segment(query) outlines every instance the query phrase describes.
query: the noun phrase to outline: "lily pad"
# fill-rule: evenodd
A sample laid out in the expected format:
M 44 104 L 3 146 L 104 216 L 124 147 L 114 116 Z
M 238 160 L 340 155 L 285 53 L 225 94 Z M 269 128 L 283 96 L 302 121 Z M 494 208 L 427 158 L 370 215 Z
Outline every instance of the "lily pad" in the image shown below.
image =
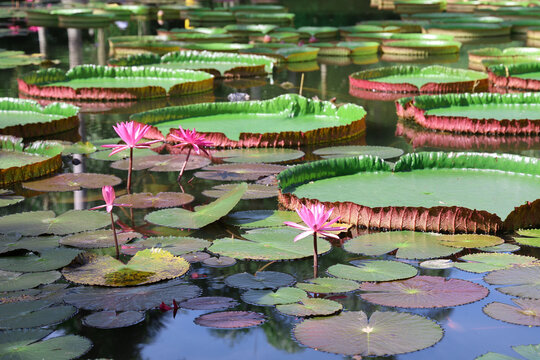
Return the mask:
M 295 281 L 294 277 L 288 274 L 279 272 L 269 271 L 256 272 L 255 275 L 244 272 L 228 276 L 224 281 L 227 286 L 243 289 L 275 289 L 281 287 L 292 285 Z
M 84 249 L 89 248 L 106 248 L 114 246 L 115 244 L 112 230 L 98 230 L 95 231 L 79 233 L 65 237 L 60 240 L 60 244 Z M 140 234 L 133 232 L 123 232 L 117 234 L 118 245 L 124 244 L 140 236 Z
M 382 52 L 386 54 L 392 54 L 415 57 L 416 56 L 427 56 L 438 55 L 455 54 L 459 53 L 461 46 L 461 42 L 452 40 L 446 40 L 438 39 L 434 40 L 426 39 L 419 39 L 415 40 L 398 40 L 386 42 L 381 45 Z
M 58 247 L 60 238 L 56 236 L 23 237 L 12 235 L 4 235 L 0 237 L 0 253 L 10 252 L 11 251 L 23 249 L 37 252 Z
M 206 167 L 201 171 L 194 173 L 195 177 L 209 180 L 226 181 L 244 181 L 257 180 L 263 177 L 279 173 L 287 168 L 281 165 L 265 164 L 220 164 Z
M 521 249 L 518 245 L 517 245 L 506 243 L 498 245 L 489 247 L 482 247 L 476 248 L 479 250 L 485 252 L 514 252 Z
M 0 329 L 13 329 L 39 327 L 44 326 L 58 324 L 71 317 L 78 311 L 75 307 L 68 305 L 64 305 L 48 307 L 44 306 L 41 300 L 33 301 L 13 303 L 3 304 L 0 305 Z
M 185 300 L 178 305 L 182 308 L 193 310 L 211 310 L 226 309 L 236 307 L 238 304 L 238 302 L 232 298 L 219 296 L 212 296 L 208 297 L 201 297 Z
M 221 256 L 219 257 L 210 257 L 202 261 L 203 264 L 207 266 L 220 268 L 221 267 L 226 267 L 231 266 L 236 264 L 236 259 L 229 257 L 225 256 Z
M 299 150 L 279 148 L 255 148 L 253 149 L 240 149 L 222 150 L 211 154 L 215 158 L 224 158 L 224 162 L 241 163 L 272 163 L 289 161 L 298 159 L 304 156 L 306 154 Z
M 278 191 L 277 186 L 266 185 L 252 184 L 248 184 L 248 188 L 242 197 L 242 200 L 255 199 L 259 199 L 275 197 L 278 195 Z M 214 198 L 218 198 L 224 195 L 236 187 L 236 184 L 224 184 L 220 185 L 217 185 L 209 189 L 202 192 L 203 195 Z
M 236 205 L 247 190 L 247 183 L 238 184 L 236 188 L 220 198 L 206 205 L 201 205 L 194 208 L 194 212 L 179 208 L 159 210 L 146 215 L 145 220 L 151 223 L 162 226 L 180 228 L 198 229 L 203 227 L 218 220 L 229 213 Z
M 46 284 L 51 283 L 57 280 L 61 277 L 60 273 L 56 271 L 25 273 L 6 271 L 0 271 L 0 288 L 3 291 L 15 291 L 33 288 L 42 284 Z
M 428 308 L 451 307 L 471 303 L 479 300 L 487 296 L 489 292 L 488 289 L 480 285 L 469 281 L 458 279 L 446 279 L 442 277 L 430 276 L 417 276 L 413 278 L 405 280 L 379 283 L 362 283 L 359 290 L 363 291 L 360 295 L 362 299 L 380 305 L 392 307 L 415 308 Z
M 278 311 L 286 315 L 301 317 L 312 316 L 324 316 L 331 315 L 337 312 L 342 310 L 343 306 L 338 302 L 331 300 L 326 299 L 310 298 L 306 298 L 295 304 L 287 304 L 277 305 L 276 308 Z
M 527 360 L 537 360 L 540 356 L 540 344 L 535 345 L 530 345 L 512 346 L 512 349 L 517 353 L 522 356 Z M 521 360 L 517 358 L 491 352 L 489 352 L 475 359 L 476 360 Z
M 520 229 L 516 231 L 521 236 L 533 237 L 540 238 L 540 229 Z
M 520 235 L 526 237 L 514 237 L 514 240 L 521 245 L 523 245 L 535 247 L 540 247 L 540 229 L 530 229 L 526 230 L 522 229 L 520 229 L 516 231 Z
M 500 287 L 497 290 L 508 295 L 526 298 L 533 298 L 540 299 L 540 265 L 524 265 L 522 266 L 516 266 L 511 268 L 493 271 L 485 276 L 484 279 L 488 284 L 497 285 L 508 285 L 510 286 Z
M 137 324 L 141 322 L 145 319 L 145 313 L 137 311 L 129 311 L 121 312 L 117 313 L 116 311 L 101 311 L 85 316 L 82 320 L 83 325 L 90 327 L 98 328 L 103 329 L 112 329 L 126 327 L 131 326 Z
M 58 269 L 69 264 L 76 256 L 80 254 L 80 250 L 64 248 L 56 248 L 54 249 L 43 250 L 38 253 L 30 253 L 20 256 L 8 256 L 0 257 L 0 270 L 22 272 L 37 272 L 48 271 Z
M 23 196 L 15 195 L 12 191 L 8 190 L 0 189 L 0 208 L 16 204 L 24 200 L 25 199 Z
M 183 258 L 190 263 L 194 263 L 201 262 L 211 257 L 211 255 L 205 252 L 193 252 L 186 254 L 182 255 Z
M 358 281 L 387 281 L 410 278 L 417 274 L 417 269 L 410 265 L 395 261 L 383 260 L 366 260 L 356 261 L 350 262 L 354 265 L 335 264 L 329 267 L 327 272 L 331 275 L 341 278 Z
M 282 287 L 275 291 L 271 290 L 263 290 L 251 289 L 243 293 L 241 297 L 244 302 L 255 305 L 270 306 L 295 303 L 307 298 L 307 293 L 300 289 L 292 287 Z
M 181 154 L 179 155 L 153 155 L 134 158 L 133 163 L 133 170 L 145 170 L 159 172 L 166 172 L 179 171 L 183 166 L 188 155 Z M 211 161 L 207 158 L 200 156 L 192 155 L 189 159 L 187 164 L 185 170 L 192 170 L 201 168 L 211 163 Z M 111 164 L 111 167 L 120 170 L 129 170 L 129 159 L 119 160 Z
M 247 311 L 227 311 L 225 312 L 219 312 L 201 315 L 193 321 L 198 325 L 208 327 L 223 329 L 236 329 L 256 326 L 265 322 L 266 318 L 263 314 Z
M 184 275 L 189 269 L 189 263 L 182 258 L 173 256 L 171 253 L 160 249 L 148 249 L 137 252 L 126 265 L 115 258 L 108 256 L 102 256 L 88 255 L 82 265 L 63 268 L 63 275 L 69 281 L 76 283 L 88 285 L 113 286 L 128 286 L 148 284 L 168 279 L 172 279 Z
M 540 299 L 512 299 L 515 305 L 511 305 L 498 302 L 493 302 L 485 306 L 483 310 L 485 314 L 495 319 L 514 324 L 529 326 L 540 326 Z
M 107 150 L 97 151 L 89 155 L 90 158 L 95 160 L 110 161 L 117 161 L 128 158 L 130 153 L 129 150 L 124 150 L 110 156 L 111 151 Z M 134 159 L 141 157 L 152 156 L 156 155 L 155 151 L 145 148 L 143 149 L 137 149 L 133 154 Z M 111 143 L 116 143 L 118 139 L 112 139 L 104 143 L 105 144 Z
M 444 259 L 437 259 L 435 260 L 427 260 L 420 263 L 419 264 L 420 267 L 428 269 L 448 269 L 454 267 L 454 263 L 452 260 Z
M 530 263 L 536 260 L 534 257 L 502 253 L 480 253 L 476 254 L 471 254 L 463 256 L 459 259 L 467 262 L 456 262 L 454 265 L 455 267 L 468 272 L 480 273 L 507 268 L 513 265 Z
M 0 358 L 5 359 L 36 360 L 48 359 L 63 360 L 68 360 L 78 358 L 88 352 L 92 346 L 91 341 L 86 338 L 75 335 L 69 335 L 56 337 L 41 341 L 35 342 L 45 336 L 51 331 L 38 329 L 29 330 L 7 331 L 2 334 L 2 341 L 0 344 Z
M 438 237 L 442 245 L 459 248 L 474 248 L 494 246 L 504 243 L 503 239 L 496 236 L 489 235 L 469 234 L 460 234 L 456 235 L 445 235 Z
M 133 208 L 164 208 L 181 206 L 189 203 L 194 200 L 194 196 L 186 193 L 172 192 L 161 192 L 154 195 L 151 193 L 140 193 L 125 195 L 117 198 L 115 202 L 121 204 L 129 204 Z
M 250 210 L 248 211 L 239 211 L 228 215 L 226 222 L 230 224 L 246 228 L 282 227 L 283 227 L 285 221 L 289 221 L 299 223 L 302 221 L 299 216 L 295 211 L 264 210 Z
M 182 255 L 196 251 L 203 250 L 211 245 L 211 242 L 202 239 L 190 237 L 181 237 L 169 236 L 167 237 L 150 237 L 136 241 L 122 248 L 123 253 L 132 255 L 141 250 L 155 248 L 160 248 L 167 251 L 176 256 Z
M 295 286 L 307 292 L 314 293 L 330 294 L 337 293 L 344 293 L 354 291 L 359 289 L 360 285 L 354 281 L 337 278 L 323 277 L 319 277 L 321 278 L 310 279 L 305 282 L 301 283 L 297 283 Z
M 23 187 L 31 190 L 45 192 L 56 192 L 81 190 L 82 188 L 91 189 L 97 189 L 103 186 L 114 186 L 120 184 L 123 180 L 113 175 L 85 173 L 66 173 L 51 177 L 46 179 L 23 183 Z
M 392 355 L 415 351 L 429 347 L 437 343 L 443 337 L 443 330 L 433 321 L 420 316 L 406 313 L 375 311 L 370 318 L 362 311 L 356 312 L 344 312 L 337 316 L 322 318 L 307 319 L 295 326 L 293 333 L 294 337 L 302 344 L 308 347 L 327 352 L 345 355 L 378 356 Z
M 322 148 L 316 150 L 312 153 L 319 155 L 323 158 L 329 158 L 344 157 L 353 156 L 368 155 L 377 156 L 383 159 L 395 158 L 401 156 L 404 152 L 402 149 L 390 147 L 382 146 L 370 146 L 352 145 L 347 146 L 338 146 Z

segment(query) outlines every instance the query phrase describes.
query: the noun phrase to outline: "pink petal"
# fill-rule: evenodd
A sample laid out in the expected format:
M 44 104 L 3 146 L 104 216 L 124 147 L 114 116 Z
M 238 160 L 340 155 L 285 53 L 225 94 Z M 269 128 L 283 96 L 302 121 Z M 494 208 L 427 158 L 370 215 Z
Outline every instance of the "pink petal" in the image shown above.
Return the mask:
M 338 239 L 339 239 L 339 235 L 338 237 L 337 235 L 325 232 L 319 231 L 318 234 L 322 236 Z
M 294 228 L 306 231 L 311 231 L 312 229 L 293 222 L 289 222 L 288 221 L 284 222 L 285 225 L 290 226 Z
M 315 233 L 311 229 L 310 231 L 306 231 L 300 234 L 294 238 L 294 242 L 295 242 L 301 239 L 309 236 Z
M 90 210 L 95 210 L 103 208 L 104 208 L 108 205 L 102 205 L 94 207 L 87 209 Z

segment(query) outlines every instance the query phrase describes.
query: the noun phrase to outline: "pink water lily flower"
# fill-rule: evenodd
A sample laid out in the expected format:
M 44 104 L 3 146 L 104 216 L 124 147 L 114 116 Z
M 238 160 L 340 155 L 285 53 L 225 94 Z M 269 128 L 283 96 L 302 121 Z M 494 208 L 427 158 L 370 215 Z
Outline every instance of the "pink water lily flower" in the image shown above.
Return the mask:
M 313 234 L 339 239 L 337 235 L 326 232 L 329 231 L 341 231 L 346 229 L 342 227 L 331 227 L 331 225 L 337 222 L 340 218 L 339 217 L 327 222 L 333 211 L 333 208 L 326 211 L 324 205 L 321 204 L 317 205 L 313 205 L 309 208 L 303 205 L 300 210 L 296 210 L 301 219 L 308 226 L 304 226 L 293 222 L 283 222 L 287 225 L 305 231 L 294 238 L 294 242 Z
M 107 213 L 111 213 L 112 210 L 114 206 L 121 207 L 128 207 L 132 205 L 128 204 L 115 204 L 114 202 L 116 198 L 115 192 L 113 187 L 111 186 L 103 186 L 102 189 L 102 195 L 105 202 L 105 204 L 91 208 L 90 210 L 94 210 L 102 208 L 106 208 Z
M 151 144 L 158 142 L 160 140 L 155 140 L 143 143 L 138 143 L 144 136 L 150 128 L 150 126 L 131 121 L 132 122 L 127 122 L 117 123 L 113 128 L 118 135 L 126 144 L 110 144 L 102 145 L 102 147 L 111 148 L 115 149 L 108 155 L 110 156 L 127 149 L 140 148 L 149 148 Z
M 192 130 L 184 129 L 179 125 L 179 129 L 174 132 L 170 134 L 171 138 L 172 138 L 180 143 L 173 146 L 182 148 L 189 147 L 194 150 L 199 155 L 201 151 L 207 155 L 209 155 L 205 148 L 206 147 L 214 146 L 212 142 L 205 140 L 205 137 L 194 129 Z

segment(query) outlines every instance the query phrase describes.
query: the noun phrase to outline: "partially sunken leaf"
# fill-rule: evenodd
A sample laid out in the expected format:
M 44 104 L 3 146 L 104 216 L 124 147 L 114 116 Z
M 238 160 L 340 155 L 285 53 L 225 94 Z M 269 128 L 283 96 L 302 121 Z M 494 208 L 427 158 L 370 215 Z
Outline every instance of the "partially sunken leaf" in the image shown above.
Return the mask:
M 540 326 L 540 299 L 512 299 L 516 306 L 498 302 L 493 302 L 487 305 L 483 309 L 484 313 L 492 318 L 514 324 L 530 326 Z
M 507 243 L 504 243 L 499 245 L 487 247 L 482 247 L 476 248 L 479 250 L 485 252 L 514 252 L 520 249 L 520 247 L 516 245 Z
M 516 266 L 511 268 L 493 271 L 485 276 L 484 279 L 488 284 L 497 285 L 511 285 L 509 286 L 497 288 L 500 291 L 511 296 L 540 299 L 540 265 L 531 265 L 529 266 Z
M 297 150 L 282 148 L 250 148 L 248 149 L 235 149 L 218 151 L 212 154 L 213 157 L 222 158 L 227 162 L 238 163 L 270 163 L 281 162 L 299 159 L 305 155 L 304 152 Z
M 396 257 L 408 259 L 428 259 L 448 256 L 463 250 L 460 248 L 453 248 L 443 245 L 440 241 L 440 236 L 434 234 L 406 231 L 397 231 L 393 232 L 382 232 L 359 236 L 348 241 L 343 246 L 345 250 L 349 252 L 375 256 L 382 255 L 397 249 Z
M 226 220 L 227 223 L 247 228 L 277 227 L 282 227 L 285 221 L 289 221 L 299 223 L 302 221 L 297 213 L 293 211 L 265 210 L 250 210 L 248 211 L 240 211 L 229 214 Z
M 307 298 L 306 292 L 300 289 L 292 287 L 284 287 L 276 290 L 277 291 L 269 290 L 262 290 L 250 289 L 241 295 L 243 301 L 250 304 L 256 305 L 269 306 L 295 303 Z
M 266 321 L 265 315 L 259 313 L 247 311 L 227 311 L 225 312 L 219 312 L 201 315 L 193 321 L 198 325 L 208 327 L 223 329 L 233 329 L 250 327 L 260 325 Z
M 141 193 L 126 195 L 117 198 L 115 202 L 119 204 L 129 204 L 133 208 L 165 208 L 182 206 L 191 202 L 195 199 L 193 196 L 187 193 L 171 192 L 161 192 L 155 195 L 151 193 Z
M 132 255 L 141 250 L 153 248 L 160 248 L 169 252 L 174 255 L 178 256 L 196 251 L 203 250 L 209 246 L 210 246 L 211 242 L 202 239 L 190 237 L 178 237 L 170 236 L 168 237 L 150 237 L 143 240 L 139 240 L 122 248 L 122 252 Z
M 80 252 L 81 250 L 64 248 L 59 248 L 55 249 L 45 250 L 38 253 L 30 253 L 23 256 L 14 256 L 0 257 L 0 270 L 24 272 L 37 272 L 48 271 L 58 269 L 69 264 Z
M 263 177 L 279 173 L 287 168 L 287 166 L 267 164 L 222 164 L 216 165 L 209 166 L 203 169 L 204 171 L 195 172 L 196 177 L 209 180 L 226 181 L 244 181 L 257 180 Z
M 338 278 L 322 277 L 320 278 L 310 279 L 305 282 L 301 283 L 297 283 L 295 286 L 307 292 L 328 294 L 335 293 L 342 293 L 349 292 L 357 290 L 360 286 L 357 282 Z
M 390 282 L 378 283 L 365 283 L 361 284 L 360 288 L 363 292 L 360 296 L 365 300 L 380 305 L 392 307 L 417 308 L 428 308 L 449 307 L 461 305 L 477 301 L 487 296 L 489 292 L 487 288 L 475 283 L 459 279 L 446 279 L 442 277 L 430 276 L 418 276 L 411 279 Z
M 64 277 L 68 280 L 79 284 L 92 285 L 111 286 L 115 287 L 122 286 L 130 286 L 148 284 L 168 279 L 172 279 L 184 275 L 189 269 L 189 263 L 182 258 L 173 256 L 171 253 L 160 249 L 147 249 L 138 252 L 126 265 L 111 256 L 99 256 L 91 255 L 87 256 L 83 265 L 64 268 L 63 273 Z
M 342 310 L 342 305 L 335 301 L 326 299 L 312 298 L 306 298 L 295 304 L 291 304 L 277 305 L 276 309 L 282 313 L 288 315 L 300 317 L 313 316 L 325 316 L 330 315 Z
M 178 305 L 182 308 L 193 310 L 215 310 L 232 308 L 237 306 L 238 302 L 232 298 L 219 296 L 213 296 L 209 297 L 201 297 L 185 300 Z
M 38 327 L 57 324 L 73 316 L 78 311 L 75 307 L 67 305 L 48 307 L 37 307 L 33 304 L 39 301 L 31 301 L 29 302 L 25 302 L 5 304 L 0 305 L 0 329 L 13 329 Z
M 70 335 L 55 337 L 47 340 L 36 342 L 35 341 L 43 337 L 41 332 L 48 331 L 35 329 L 26 331 L 7 331 L 2 334 L 3 339 L 0 343 L 0 359 L 7 359 L 34 360 L 50 359 L 59 360 L 69 360 L 78 358 L 88 352 L 92 346 L 91 341 L 83 337 L 75 335 Z M 29 337 L 34 334 L 34 338 Z
M 293 242 L 294 237 L 298 235 L 300 231 L 289 228 L 279 228 L 267 229 L 263 228 L 250 231 L 243 235 L 248 241 L 244 240 L 227 238 L 214 240 L 209 250 L 214 253 L 239 259 L 266 260 L 284 260 L 297 259 L 311 256 L 313 253 L 313 239 L 309 237 Z M 319 254 L 325 253 L 331 249 L 330 243 L 323 239 L 318 238 L 317 242 Z
M 225 256 L 222 256 L 218 257 L 210 257 L 204 260 L 203 261 L 202 263 L 207 266 L 214 267 L 227 267 L 236 264 L 236 260 L 233 258 Z
M 25 237 L 12 236 L 8 235 L 3 235 L 5 236 L 0 236 L 0 253 L 3 253 L 20 249 L 25 249 L 31 251 L 36 251 L 38 252 L 43 250 L 55 248 L 59 246 L 59 242 L 60 238 L 56 236 Z
M 181 228 L 198 229 L 203 227 L 218 220 L 229 213 L 236 205 L 247 190 L 247 183 L 241 183 L 236 188 L 220 198 L 206 205 L 196 207 L 194 212 L 179 208 L 159 210 L 146 215 L 145 220 L 153 224 L 170 227 Z
M 517 353 L 522 356 L 527 360 L 536 360 L 540 359 L 540 344 L 535 345 L 530 345 L 512 346 L 512 349 Z M 521 358 L 512 357 L 497 353 L 489 352 L 475 359 L 476 360 L 520 360 Z
M 62 275 L 57 271 L 40 272 L 28 273 L 24 273 L 5 271 L 0 271 L 0 289 L 3 291 L 15 291 L 28 289 L 33 288 L 39 285 L 51 283 L 59 279 Z
M 83 325 L 96 328 L 105 329 L 111 329 L 131 326 L 139 323 L 145 319 L 145 313 L 137 311 L 129 311 L 121 312 L 117 313 L 116 311 L 102 311 L 85 316 L 82 320 Z
M 52 192 L 73 191 L 83 189 L 81 188 L 94 189 L 100 188 L 103 186 L 114 186 L 120 184 L 123 180 L 113 175 L 86 173 L 66 173 L 51 177 L 46 179 L 23 183 L 23 187 L 31 190 L 45 192 Z
M 288 274 L 279 272 L 269 271 L 263 271 L 255 273 L 254 275 L 245 272 L 231 275 L 224 279 L 226 285 L 242 289 L 275 289 L 280 287 L 292 285 L 295 281 L 294 277 Z
M 438 237 L 442 245 L 458 248 L 473 248 L 495 246 L 504 243 L 503 239 L 496 236 L 489 235 L 469 234 L 459 234 L 455 235 L 445 235 Z
M 331 275 L 341 278 L 358 281 L 387 281 L 410 278 L 417 274 L 417 269 L 410 265 L 395 261 L 383 260 L 363 260 L 350 262 L 355 265 L 336 264 L 329 267 L 327 271 Z
M 114 246 L 114 239 L 112 230 L 96 230 L 98 231 L 85 232 L 72 235 L 60 239 L 60 244 L 80 248 L 106 248 Z M 119 245 L 124 244 L 131 240 L 141 235 L 135 232 L 125 232 L 123 233 L 118 233 L 117 237 Z
M 368 155 L 377 156 L 383 159 L 388 159 L 397 157 L 401 156 L 404 152 L 402 149 L 390 147 L 382 146 L 372 146 L 352 145 L 347 146 L 339 146 L 327 147 L 315 150 L 313 153 L 322 157 L 323 158 L 331 158 L 355 156 Z
M 308 319 L 296 325 L 293 331 L 295 338 L 302 344 L 308 347 L 327 352 L 345 355 L 376 356 L 381 356 L 405 353 L 420 350 L 432 346 L 442 338 L 443 332 L 439 325 L 429 319 L 413 314 L 393 312 L 374 312 L 369 319 L 363 311 L 356 312 L 344 312 L 337 316 Z
M 278 190 L 277 186 L 267 185 L 252 184 L 248 184 L 248 188 L 242 197 L 243 200 L 252 199 L 260 199 L 274 197 L 278 196 Z M 202 194 L 209 197 L 217 198 L 222 196 L 236 187 L 236 184 L 224 184 L 220 185 L 217 185 L 208 190 L 204 190 Z
M 458 259 L 467 262 L 456 262 L 454 266 L 462 270 L 477 273 L 481 273 L 501 269 L 507 268 L 515 264 L 524 264 L 531 263 L 537 259 L 533 257 L 502 253 L 480 253 L 474 254 L 466 255 Z
M 133 170 L 145 170 L 160 172 L 164 172 L 179 171 L 182 167 L 186 159 L 187 155 L 179 154 L 181 155 L 153 155 L 134 158 L 133 163 Z M 185 170 L 192 170 L 201 168 L 210 164 L 211 162 L 209 159 L 201 156 L 191 155 Z M 129 159 L 121 160 L 114 162 L 110 167 L 121 170 L 128 170 L 129 166 Z
M 172 303 L 173 299 L 179 302 L 199 296 L 201 291 L 199 287 L 175 281 L 168 282 L 146 286 L 115 288 L 89 287 L 81 287 L 71 288 L 69 292 L 64 298 L 66 302 L 80 308 L 91 310 L 139 311 L 157 308 L 163 302 L 168 303 Z

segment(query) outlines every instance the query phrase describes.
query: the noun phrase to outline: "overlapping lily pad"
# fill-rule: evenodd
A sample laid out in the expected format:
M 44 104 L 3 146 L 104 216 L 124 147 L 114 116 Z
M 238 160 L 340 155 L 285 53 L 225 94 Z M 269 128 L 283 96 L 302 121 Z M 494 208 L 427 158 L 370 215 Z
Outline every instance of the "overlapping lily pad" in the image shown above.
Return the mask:
M 540 64 L 535 61 L 521 63 L 497 65 L 488 66 L 486 69 L 488 73 L 490 81 L 492 82 L 495 87 L 508 88 L 532 91 L 536 91 L 540 89 Z
M 156 248 L 160 248 L 167 251 L 176 256 L 178 256 L 197 251 L 203 250 L 210 246 L 211 242 L 202 239 L 191 237 L 159 236 L 161 237 L 150 237 L 136 241 L 126 246 L 122 247 L 122 253 L 134 254 L 138 251 L 146 249 Z
M 54 271 L 24 273 L 8 271 L 0 271 L 0 288 L 3 291 L 18 291 L 33 288 L 42 284 L 47 284 L 58 280 L 61 276 L 60 272 Z
M 201 171 L 195 173 L 196 177 L 209 180 L 224 181 L 244 181 L 257 180 L 261 178 L 276 174 L 286 169 L 286 167 L 282 165 L 266 164 L 252 164 L 246 163 L 244 164 L 221 164 L 208 166 Z
M 133 208 L 139 208 L 143 209 L 152 208 L 164 208 L 181 206 L 192 202 L 195 198 L 191 195 L 186 193 L 172 192 L 161 192 L 156 194 L 148 193 L 140 193 L 125 195 L 117 198 L 115 202 L 122 204 L 129 204 Z
M 487 305 L 483 309 L 484 313 L 492 318 L 514 324 L 529 326 L 540 326 L 540 299 L 512 299 L 515 305 L 497 302 L 493 302 Z
M 95 189 L 100 188 L 107 185 L 112 186 L 120 184 L 122 180 L 114 175 L 85 173 L 66 173 L 64 174 L 60 174 L 46 179 L 23 183 L 23 187 L 36 191 L 48 192 L 55 191 L 74 191 L 82 189 L 80 188 Z
M 349 292 L 357 290 L 360 286 L 357 282 L 349 280 L 337 278 L 323 277 L 318 278 L 306 280 L 306 282 L 298 283 L 295 286 L 307 292 L 316 293 L 328 294 Z
M 249 311 L 227 311 L 223 312 L 218 312 L 202 315 L 196 318 L 194 321 L 197 325 L 214 328 L 223 329 L 236 329 L 256 326 L 266 322 L 266 317 L 262 314 Z
M 6 235 L 0 236 L 0 253 L 4 253 L 21 249 L 38 252 L 49 249 L 55 248 L 59 246 L 59 242 L 60 238 L 57 236 L 24 237 L 19 237 L 21 236 L 10 234 L 12 235 Z
M 48 271 L 58 269 L 69 264 L 81 252 L 77 249 L 59 248 L 43 250 L 38 253 L 30 253 L 20 256 L 6 256 L 0 257 L 0 270 L 22 272 L 37 272 Z
M 351 262 L 352 265 L 337 264 L 330 266 L 327 270 L 329 274 L 340 278 L 358 281 L 368 281 L 372 282 L 377 281 L 387 281 L 410 278 L 417 274 L 417 269 L 410 265 L 396 261 L 382 260 L 356 260 Z
M 243 200 L 250 199 L 259 199 L 275 197 L 278 195 L 278 191 L 277 186 L 268 185 L 252 184 L 248 184 L 248 188 L 242 197 Z M 217 185 L 207 190 L 202 191 L 203 195 L 214 198 L 218 198 L 224 195 L 235 188 L 237 186 L 234 184 L 223 184 L 221 185 Z
M 540 299 L 540 265 L 523 265 L 521 266 L 515 266 L 507 269 L 497 270 L 490 273 L 485 276 L 484 279 L 487 283 L 494 285 L 510 285 L 508 286 L 496 288 L 500 291 L 511 296 Z
M 261 271 L 254 274 L 245 273 L 239 273 L 228 276 L 225 280 L 226 285 L 242 289 L 275 289 L 281 287 L 292 285 L 295 281 L 294 277 L 288 274 L 279 272 L 269 271 Z
M 317 154 L 323 158 L 332 158 L 354 156 L 368 155 L 377 156 L 383 159 L 395 158 L 401 156 L 404 152 L 402 149 L 384 146 L 373 146 L 351 145 L 347 146 L 338 146 L 321 148 L 314 151 L 313 150 L 313 154 Z
M 485 70 L 484 61 L 504 63 L 509 61 L 524 60 L 528 58 L 531 59 L 540 57 L 540 51 L 538 48 L 530 47 L 511 47 L 506 49 L 492 48 L 485 48 L 469 50 L 468 52 L 469 64 L 469 68 L 477 70 Z
M 315 316 L 326 316 L 331 315 L 341 310 L 343 307 L 341 303 L 331 300 L 327 299 L 311 298 L 302 299 L 299 303 L 291 304 L 287 304 L 277 305 L 276 308 L 278 311 L 284 314 L 289 315 L 300 317 Z
M 129 311 L 121 312 L 117 313 L 116 311 L 101 311 L 85 316 L 82 320 L 83 325 L 96 328 L 103 329 L 112 329 L 126 327 L 131 326 L 137 324 L 141 322 L 145 319 L 145 313 L 137 311 Z
M 0 307 L 0 329 L 17 329 L 38 327 L 60 323 L 74 315 L 78 311 L 75 307 L 68 305 L 53 306 L 49 307 L 50 303 L 46 300 L 39 300 L 35 301 L 31 301 L 1 304 Z
M 514 265 L 520 265 L 532 263 L 536 258 L 529 256 L 501 253 L 480 253 L 476 254 L 471 254 L 463 256 L 459 259 L 466 262 L 456 262 L 454 266 L 462 270 L 477 273 L 481 273 L 496 270 L 508 268 Z
M 223 158 L 224 162 L 241 163 L 275 163 L 296 160 L 304 156 L 304 152 L 298 150 L 279 148 L 267 148 L 260 149 L 254 148 L 256 149 L 235 149 L 219 151 L 212 154 L 213 158 Z
M 250 304 L 266 306 L 270 306 L 295 303 L 307 298 L 306 292 L 300 289 L 292 287 L 282 287 L 275 291 L 271 290 L 263 290 L 251 289 L 245 292 L 241 296 L 243 301 Z
M 60 244 L 85 249 L 106 248 L 114 246 L 115 242 L 112 230 L 96 230 L 98 231 L 84 232 L 64 237 L 60 240 Z M 117 234 L 117 240 L 119 245 L 124 244 L 140 236 L 140 234 L 133 232 L 122 232 Z

